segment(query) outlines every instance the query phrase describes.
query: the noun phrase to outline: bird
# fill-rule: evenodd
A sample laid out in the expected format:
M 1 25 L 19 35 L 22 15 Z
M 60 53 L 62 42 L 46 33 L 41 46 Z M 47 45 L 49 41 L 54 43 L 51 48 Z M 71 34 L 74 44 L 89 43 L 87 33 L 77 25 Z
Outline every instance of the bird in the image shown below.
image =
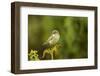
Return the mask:
M 51 47 L 55 45 L 56 45 L 60 38 L 60 34 L 58 30 L 53 30 L 50 37 L 43 43 L 43 46 L 46 46 Z
M 43 43 L 43 49 L 44 51 L 43 52 L 42 58 L 44 58 L 46 56 L 46 54 L 49 54 L 51 56 L 51 59 L 53 59 L 53 53 L 55 50 L 53 50 L 53 49 L 55 49 L 55 48 L 52 49 L 52 50 L 50 50 L 51 48 L 54 47 L 58 42 L 60 38 L 60 34 L 58 30 L 53 30 L 50 37 Z M 48 48 L 49 48 L 49 49 Z M 47 49 L 48 49 L 48 50 Z M 48 58 L 47 58 L 48 59 Z

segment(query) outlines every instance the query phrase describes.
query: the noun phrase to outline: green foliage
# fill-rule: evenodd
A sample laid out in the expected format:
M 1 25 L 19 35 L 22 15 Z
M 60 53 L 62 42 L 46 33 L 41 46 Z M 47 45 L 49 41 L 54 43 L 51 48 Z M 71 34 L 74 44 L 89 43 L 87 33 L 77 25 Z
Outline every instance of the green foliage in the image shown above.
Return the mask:
M 54 54 L 57 55 L 59 51 L 58 52 L 58 48 L 61 46 L 58 44 L 56 44 L 56 45 L 50 48 L 45 49 L 43 52 L 42 58 L 46 58 L 44 57 L 49 55 L 46 54 L 50 54 L 51 58 L 52 61 L 54 58 Z M 38 56 L 39 56 L 38 53 L 38 51 L 36 50 L 32 50 L 32 48 L 28 55 L 29 59 L 30 60 L 35 61 L 36 60 L 40 60 Z
M 40 60 L 38 57 L 38 53 L 37 55 L 38 51 L 37 50 L 33 50 L 31 49 L 30 53 L 27 55 L 29 56 L 29 60 Z

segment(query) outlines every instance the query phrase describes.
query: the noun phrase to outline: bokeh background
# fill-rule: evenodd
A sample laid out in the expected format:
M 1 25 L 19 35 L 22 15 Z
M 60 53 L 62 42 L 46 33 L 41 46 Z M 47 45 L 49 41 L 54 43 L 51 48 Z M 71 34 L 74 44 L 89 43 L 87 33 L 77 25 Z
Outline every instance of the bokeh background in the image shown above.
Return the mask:
M 56 58 L 55 56 L 55 59 L 72 59 L 87 58 L 88 56 L 88 18 L 86 17 L 79 17 L 63 16 L 55 16 L 39 15 L 28 15 L 28 51 L 29 53 L 31 49 L 36 50 L 39 52 L 39 56 L 41 56 L 40 54 L 44 53 L 43 52 L 42 50 L 41 52 L 42 45 L 49 37 L 50 36 L 52 31 L 56 29 L 57 30 L 59 31 L 60 35 L 59 45 L 60 43 L 61 45 L 61 46 L 58 51 L 59 52 L 59 56 L 58 54 Z

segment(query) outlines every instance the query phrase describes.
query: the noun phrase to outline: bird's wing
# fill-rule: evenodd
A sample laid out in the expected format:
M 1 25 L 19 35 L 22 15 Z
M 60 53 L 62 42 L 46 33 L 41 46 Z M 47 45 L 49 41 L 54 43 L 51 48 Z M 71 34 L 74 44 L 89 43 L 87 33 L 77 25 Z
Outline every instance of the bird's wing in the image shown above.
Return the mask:
M 51 41 L 53 39 L 53 35 L 51 35 L 48 39 L 48 40 L 45 40 L 47 41 L 42 44 L 45 45 L 49 43 L 49 41 Z
M 54 35 L 51 35 L 46 42 L 43 43 L 43 45 L 47 45 L 48 44 L 54 39 Z
M 47 42 L 51 41 L 54 37 L 52 34 L 48 39 Z

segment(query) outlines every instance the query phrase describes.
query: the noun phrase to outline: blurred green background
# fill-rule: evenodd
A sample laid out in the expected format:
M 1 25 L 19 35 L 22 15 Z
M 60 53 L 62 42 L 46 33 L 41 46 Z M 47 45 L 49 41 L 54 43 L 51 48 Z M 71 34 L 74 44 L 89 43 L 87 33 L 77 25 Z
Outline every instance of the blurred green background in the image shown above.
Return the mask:
M 88 18 L 86 17 L 79 17 L 63 16 L 55 16 L 33 15 L 28 15 L 28 49 L 29 51 L 27 52 L 30 52 L 31 49 L 36 50 L 40 51 L 39 52 L 39 55 L 43 53 L 41 50 L 42 46 L 41 45 L 48 39 L 51 34 L 52 31 L 56 29 L 57 30 L 59 31 L 60 35 L 59 45 L 60 43 L 61 45 L 61 49 L 60 47 L 58 51 L 59 53 L 58 57 L 54 58 L 57 59 L 68 59 L 83 58 L 87 58 L 88 56 Z

